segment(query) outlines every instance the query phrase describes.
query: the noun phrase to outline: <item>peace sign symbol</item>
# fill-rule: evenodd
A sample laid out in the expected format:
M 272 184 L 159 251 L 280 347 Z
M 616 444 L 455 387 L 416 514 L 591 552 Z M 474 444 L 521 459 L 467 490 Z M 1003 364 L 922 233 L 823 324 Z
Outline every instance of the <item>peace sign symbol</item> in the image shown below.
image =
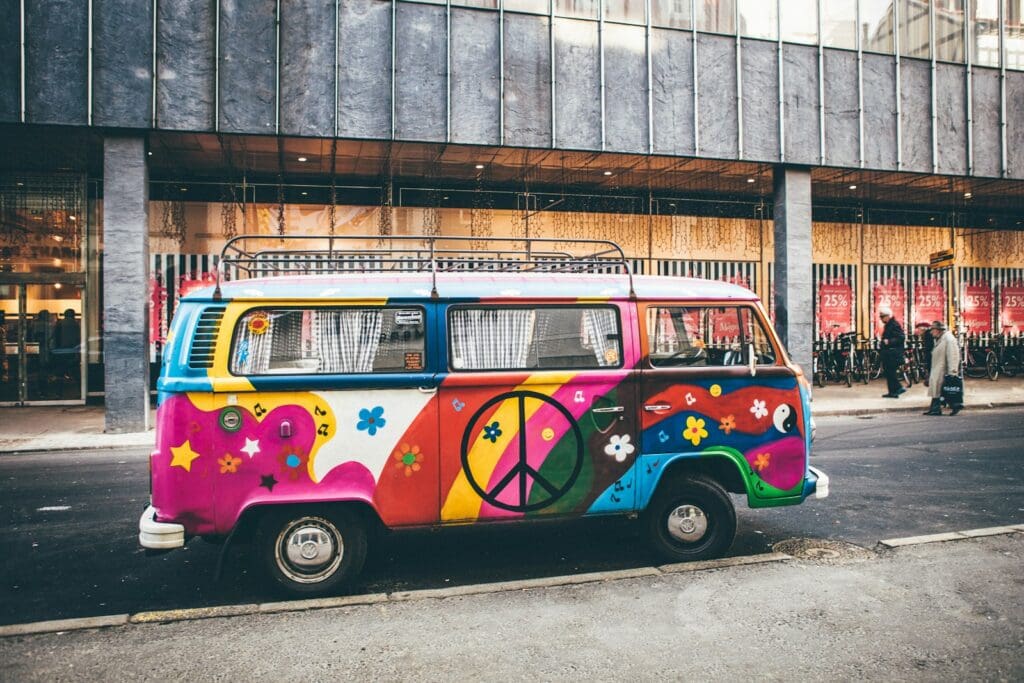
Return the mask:
M 582 433 L 576 421 L 566 408 L 549 396 L 536 392 L 523 390 L 504 393 L 492 398 L 481 406 L 469 420 L 461 443 L 461 462 L 469 484 L 483 500 L 498 508 L 516 512 L 526 512 L 541 509 L 552 504 L 563 496 L 572 488 L 582 468 L 584 452 Z M 487 491 L 476 479 L 469 463 L 469 452 L 472 444 L 482 431 L 476 422 L 494 405 L 510 399 L 517 400 L 518 426 L 517 432 L 519 460 L 504 477 Z M 553 482 L 528 464 L 526 420 L 526 399 L 535 399 L 551 405 L 564 417 L 570 426 L 575 443 L 575 457 L 571 473 L 563 483 Z M 498 500 L 501 495 L 514 481 L 517 486 L 518 494 L 518 505 Z M 535 502 L 529 503 L 531 479 L 535 488 L 539 486 L 547 495 L 543 497 L 533 496 Z

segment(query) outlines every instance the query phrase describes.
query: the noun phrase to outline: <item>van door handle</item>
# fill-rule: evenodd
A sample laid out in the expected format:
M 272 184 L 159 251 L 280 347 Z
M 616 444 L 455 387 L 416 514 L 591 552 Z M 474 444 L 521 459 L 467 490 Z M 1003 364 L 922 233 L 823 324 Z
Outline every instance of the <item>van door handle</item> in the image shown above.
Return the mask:
M 416 387 L 420 393 L 427 394 L 435 394 L 437 391 L 437 387 L 425 386 Z
M 610 406 L 612 407 L 592 408 L 592 413 L 623 413 L 625 409 L 623 406 Z
M 644 406 L 644 410 L 648 412 L 652 412 L 663 411 L 671 409 L 671 404 L 648 404 Z

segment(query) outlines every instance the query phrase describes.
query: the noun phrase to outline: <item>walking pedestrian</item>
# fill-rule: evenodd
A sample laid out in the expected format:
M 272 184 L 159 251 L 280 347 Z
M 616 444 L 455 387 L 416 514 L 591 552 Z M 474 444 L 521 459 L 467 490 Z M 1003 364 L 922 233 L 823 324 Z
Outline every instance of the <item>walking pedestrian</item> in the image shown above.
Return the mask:
M 942 321 L 934 321 L 931 326 L 930 333 L 935 342 L 932 352 L 930 371 L 929 375 L 925 382 L 931 402 L 929 409 L 923 415 L 942 415 L 941 407 L 942 403 L 943 388 L 947 376 L 959 377 L 960 352 L 957 340 Z M 963 409 L 962 396 L 950 405 L 952 416 L 957 414 Z
M 881 340 L 882 344 L 880 351 L 881 359 L 887 382 L 888 390 L 882 397 L 889 398 L 897 398 L 906 391 L 901 384 L 897 376 L 898 371 L 904 360 L 905 348 L 905 335 L 901 326 L 895 319 L 889 306 L 883 305 L 878 308 L 879 318 L 884 324 Z

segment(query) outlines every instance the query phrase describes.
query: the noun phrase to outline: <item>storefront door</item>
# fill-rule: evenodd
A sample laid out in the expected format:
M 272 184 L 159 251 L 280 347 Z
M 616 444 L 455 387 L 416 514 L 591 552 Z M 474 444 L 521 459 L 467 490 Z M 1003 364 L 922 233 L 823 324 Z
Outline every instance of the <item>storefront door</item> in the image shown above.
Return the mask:
M 83 286 L 73 277 L 53 278 L 50 282 L 25 282 L 0 285 L 0 405 L 51 404 L 79 404 L 85 401 L 82 300 Z

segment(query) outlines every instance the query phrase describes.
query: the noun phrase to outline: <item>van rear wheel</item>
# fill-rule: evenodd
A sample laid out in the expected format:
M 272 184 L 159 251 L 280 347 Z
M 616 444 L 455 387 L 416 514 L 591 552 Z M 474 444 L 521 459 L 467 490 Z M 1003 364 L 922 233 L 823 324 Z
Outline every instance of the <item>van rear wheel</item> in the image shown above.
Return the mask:
M 259 529 L 258 551 L 267 573 L 277 586 L 292 595 L 308 597 L 328 594 L 345 584 L 359 574 L 365 560 L 367 544 L 365 527 L 356 516 L 345 510 L 337 509 L 294 510 L 271 511 L 261 521 Z
M 669 561 L 690 561 L 716 558 L 728 551 L 734 539 L 736 528 L 735 509 L 727 493 L 717 482 L 702 476 L 686 476 L 662 482 L 646 510 L 645 527 L 648 542 L 659 555 Z

